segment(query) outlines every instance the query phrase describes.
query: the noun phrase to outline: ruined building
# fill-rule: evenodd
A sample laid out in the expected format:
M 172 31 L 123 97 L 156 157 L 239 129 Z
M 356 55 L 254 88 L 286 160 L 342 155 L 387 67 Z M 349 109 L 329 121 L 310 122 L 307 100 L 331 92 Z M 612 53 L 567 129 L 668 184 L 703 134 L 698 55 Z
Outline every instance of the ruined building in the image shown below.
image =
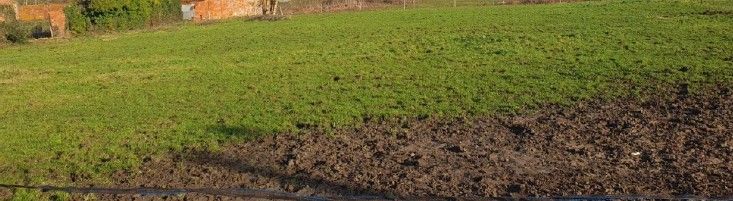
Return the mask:
M 187 20 L 200 21 L 224 19 L 235 17 L 252 16 L 261 14 L 262 10 L 259 6 L 259 0 L 183 0 L 181 3 L 181 7 L 183 14 L 183 18 Z
M 6 7 L 10 7 L 15 16 L 0 15 L 0 22 L 11 20 L 17 20 L 23 22 L 27 22 L 40 21 L 47 22 L 48 29 L 50 32 L 50 36 L 55 37 L 62 37 L 66 35 L 66 18 L 64 11 L 65 4 L 59 3 L 50 3 L 31 5 L 23 5 L 14 0 L 0 0 L 0 6 Z M 15 19 L 5 19 L 10 17 Z

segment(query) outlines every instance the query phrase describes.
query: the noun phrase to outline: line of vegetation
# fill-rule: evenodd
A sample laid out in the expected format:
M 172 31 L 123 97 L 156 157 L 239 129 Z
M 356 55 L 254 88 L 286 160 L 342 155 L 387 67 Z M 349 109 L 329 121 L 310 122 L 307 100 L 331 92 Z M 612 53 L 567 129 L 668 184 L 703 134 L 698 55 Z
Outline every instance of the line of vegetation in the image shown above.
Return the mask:
M 144 27 L 150 25 L 162 24 L 181 20 L 180 0 L 138 0 L 134 1 L 124 0 L 82 0 L 71 4 L 64 10 L 67 17 L 70 31 L 79 34 L 89 31 L 127 30 Z

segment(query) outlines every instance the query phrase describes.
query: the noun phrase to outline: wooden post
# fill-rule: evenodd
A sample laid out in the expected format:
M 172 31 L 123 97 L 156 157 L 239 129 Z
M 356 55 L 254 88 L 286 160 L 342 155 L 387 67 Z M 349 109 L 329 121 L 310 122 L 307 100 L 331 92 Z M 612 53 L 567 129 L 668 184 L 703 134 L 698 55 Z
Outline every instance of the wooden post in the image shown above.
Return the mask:
M 49 22 L 49 29 L 51 36 L 51 38 L 54 38 L 53 24 L 53 20 L 51 14 L 47 12 L 46 15 L 47 13 L 47 18 Z
M 453 7 L 457 7 L 457 0 L 453 0 Z
M 406 0 L 402 0 L 403 2 L 403 9 L 406 9 Z

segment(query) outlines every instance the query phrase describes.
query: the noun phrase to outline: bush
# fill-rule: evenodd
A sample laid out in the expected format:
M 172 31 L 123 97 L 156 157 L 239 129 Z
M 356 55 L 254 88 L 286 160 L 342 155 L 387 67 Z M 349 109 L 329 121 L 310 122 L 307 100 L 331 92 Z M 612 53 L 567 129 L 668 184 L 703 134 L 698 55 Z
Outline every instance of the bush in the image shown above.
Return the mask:
M 84 16 L 83 11 L 80 5 L 75 4 L 71 4 L 64 9 L 68 24 L 68 27 L 70 31 L 76 34 L 81 34 L 87 32 L 89 29 L 90 23 L 89 19 Z
M 160 0 L 156 1 L 153 1 L 151 13 L 151 17 L 150 22 L 151 24 L 166 23 L 170 22 L 179 21 L 182 19 L 181 5 L 179 0 Z
M 103 29 L 112 30 L 123 30 L 137 28 L 144 26 L 149 18 L 151 9 L 150 1 L 142 0 L 133 1 L 117 0 L 95 0 L 88 3 L 87 11 L 91 14 L 90 18 L 92 23 Z
M 10 42 L 15 43 L 25 43 L 27 42 L 31 32 L 29 28 L 21 23 L 13 21 L 11 21 L 3 23 L 1 27 L 3 31 L 0 31 L 1 32 L 3 33 L 5 39 Z
M 70 29 L 75 32 L 82 32 L 92 28 L 102 30 L 123 30 L 139 28 L 147 25 L 181 20 L 180 1 L 178 0 L 83 0 L 74 5 L 70 6 L 66 10 L 68 20 L 70 24 Z
M 1 37 L 0 38 L 0 47 L 2 47 L 2 45 L 7 43 L 10 41 L 6 41 L 8 40 L 4 37 L 5 35 L 4 24 L 3 22 L 0 22 L 0 36 L 3 36 Z

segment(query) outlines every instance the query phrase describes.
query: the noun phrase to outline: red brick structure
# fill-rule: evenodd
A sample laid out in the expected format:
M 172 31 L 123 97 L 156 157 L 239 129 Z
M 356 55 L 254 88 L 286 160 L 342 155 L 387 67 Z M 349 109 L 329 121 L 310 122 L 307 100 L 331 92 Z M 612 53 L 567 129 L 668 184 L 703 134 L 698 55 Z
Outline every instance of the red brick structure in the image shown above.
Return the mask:
M 60 10 L 52 10 L 48 12 L 49 16 L 49 21 L 53 30 L 54 37 L 66 37 L 67 31 L 67 26 L 66 28 L 67 23 L 65 14 L 63 10 L 64 9 Z
M 14 0 L 0 0 L 0 6 L 11 6 L 15 14 L 14 18 L 19 21 L 27 22 L 32 21 L 48 21 L 50 25 L 53 38 L 54 37 L 62 37 L 66 36 L 66 17 L 63 10 L 64 10 L 65 4 L 58 4 L 60 3 L 52 4 L 24 5 L 20 5 Z M 5 16 L 0 15 L 0 22 L 6 21 Z
M 261 14 L 261 9 L 259 6 L 259 0 L 185 0 L 181 2 L 184 7 L 187 5 L 192 6 L 192 15 L 191 20 L 196 21 L 200 21 L 224 19 L 235 17 L 250 16 Z
M 18 3 L 14 0 L 0 0 L 0 5 L 14 5 Z
M 33 21 L 44 20 L 49 22 L 51 27 L 53 37 L 62 37 L 66 36 L 66 17 L 64 11 L 65 4 L 40 4 L 38 5 L 23 5 L 18 7 L 17 17 L 19 21 Z

